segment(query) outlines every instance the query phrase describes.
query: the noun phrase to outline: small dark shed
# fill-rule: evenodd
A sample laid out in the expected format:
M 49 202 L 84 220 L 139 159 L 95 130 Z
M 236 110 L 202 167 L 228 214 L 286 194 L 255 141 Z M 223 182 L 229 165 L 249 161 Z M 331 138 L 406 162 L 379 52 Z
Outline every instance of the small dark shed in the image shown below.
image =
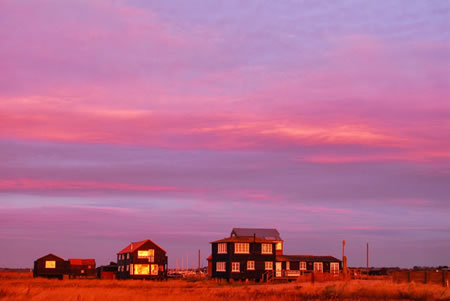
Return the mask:
M 102 279 L 116 279 L 116 274 L 118 270 L 118 267 L 116 263 L 114 262 L 110 262 L 110 264 L 108 265 L 101 266 L 96 269 L 97 271 L 97 278 Z
M 69 262 L 53 254 L 49 254 L 34 261 L 33 277 L 41 277 L 52 278 L 63 279 L 64 275 L 68 275 L 70 269 Z
M 70 267 L 70 278 L 95 278 L 96 276 L 96 264 L 95 259 L 69 259 Z

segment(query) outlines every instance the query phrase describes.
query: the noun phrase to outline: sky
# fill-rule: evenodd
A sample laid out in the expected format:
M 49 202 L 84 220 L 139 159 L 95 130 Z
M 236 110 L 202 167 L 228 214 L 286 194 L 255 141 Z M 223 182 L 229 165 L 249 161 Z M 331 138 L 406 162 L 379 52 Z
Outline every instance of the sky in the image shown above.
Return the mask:
M 228 236 L 233 227 L 277 228 L 282 235 L 285 254 L 342 255 L 342 242 L 345 238 L 349 266 L 366 266 L 366 242 L 370 248 L 370 265 L 404 267 L 450 265 L 450 47 L 450 2 L 446 0 L 322 1 L 249 1 L 45 0 L 1 0 L 0 11 L 0 267 L 32 267 L 34 260 L 51 252 L 65 258 L 95 258 L 98 265 L 109 263 L 128 243 L 149 238 L 168 251 L 170 268 L 188 257 L 190 267 L 197 267 L 196 256 L 200 248 L 203 266 L 211 250 L 209 242 Z

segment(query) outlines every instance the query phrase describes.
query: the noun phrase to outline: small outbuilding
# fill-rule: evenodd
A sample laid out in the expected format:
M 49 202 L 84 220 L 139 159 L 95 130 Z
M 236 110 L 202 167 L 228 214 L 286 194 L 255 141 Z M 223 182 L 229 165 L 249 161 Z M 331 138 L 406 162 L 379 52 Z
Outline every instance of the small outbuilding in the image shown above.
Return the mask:
M 110 262 L 110 264 L 101 266 L 96 269 L 97 271 L 97 278 L 102 279 L 109 279 L 111 280 L 116 279 L 116 275 L 118 268 L 117 263 L 114 262 Z
M 51 253 L 38 259 L 34 262 L 33 277 L 57 278 L 62 280 L 64 276 L 69 274 L 70 270 L 69 262 Z
M 72 278 L 96 278 L 96 264 L 95 259 L 69 259 L 70 267 L 70 272 L 69 277 Z

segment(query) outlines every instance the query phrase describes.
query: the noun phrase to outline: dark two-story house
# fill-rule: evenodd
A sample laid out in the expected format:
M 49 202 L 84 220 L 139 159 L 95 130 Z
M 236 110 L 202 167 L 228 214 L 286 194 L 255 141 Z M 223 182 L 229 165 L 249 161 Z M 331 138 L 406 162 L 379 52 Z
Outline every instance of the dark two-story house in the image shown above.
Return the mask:
M 160 279 L 158 280 L 167 279 L 167 269 L 168 259 L 165 250 L 149 239 L 131 243 L 117 254 L 117 279 Z
M 284 243 L 280 236 L 279 232 L 275 229 L 245 228 L 234 228 L 229 237 L 219 240 L 211 242 L 212 248 L 212 254 L 208 259 L 209 267 L 209 271 L 212 278 L 220 278 L 236 280 L 242 280 L 246 279 L 259 280 L 273 278 L 280 278 L 294 279 L 304 273 L 313 272 L 320 272 L 339 273 L 341 266 L 341 261 L 331 256 L 293 255 L 283 255 Z
M 277 229 L 258 229 L 234 228 L 231 233 L 230 237 L 211 242 L 212 246 L 212 255 L 210 260 L 212 267 L 211 271 L 213 278 L 221 278 L 237 280 L 240 279 L 252 279 L 257 280 L 262 279 L 267 271 L 273 271 L 276 267 L 276 254 L 282 254 L 283 242 Z

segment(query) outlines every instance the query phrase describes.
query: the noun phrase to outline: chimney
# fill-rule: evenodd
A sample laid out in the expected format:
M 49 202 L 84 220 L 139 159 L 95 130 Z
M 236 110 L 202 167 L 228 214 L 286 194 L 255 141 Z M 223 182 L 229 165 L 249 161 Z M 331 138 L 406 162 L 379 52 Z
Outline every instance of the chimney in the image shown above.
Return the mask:
M 131 251 L 133 251 L 133 243 L 131 243 Z

